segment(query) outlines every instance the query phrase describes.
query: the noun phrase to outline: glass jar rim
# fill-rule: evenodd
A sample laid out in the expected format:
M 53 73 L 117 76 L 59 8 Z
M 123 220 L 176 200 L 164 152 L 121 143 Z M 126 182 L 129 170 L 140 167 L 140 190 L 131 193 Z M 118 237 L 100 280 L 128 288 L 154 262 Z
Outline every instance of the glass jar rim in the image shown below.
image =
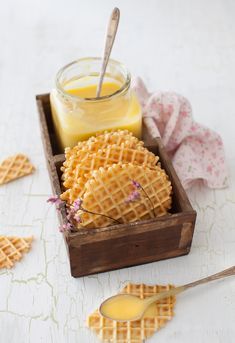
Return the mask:
M 97 97 L 91 98 L 84 98 L 80 97 L 77 95 L 70 94 L 66 92 L 62 86 L 61 87 L 60 79 L 65 71 L 72 66 L 78 64 L 78 63 L 91 60 L 96 61 L 102 61 L 102 57 L 85 57 L 77 60 L 73 61 L 68 64 L 64 66 L 57 72 L 55 82 L 57 91 L 67 98 L 72 100 L 76 100 L 88 102 L 94 102 L 107 100 L 114 97 L 118 96 L 123 93 L 127 90 L 129 89 L 131 80 L 131 75 L 127 68 L 126 69 L 125 65 L 113 59 L 109 59 L 109 63 L 110 63 L 119 67 L 124 71 L 125 75 L 125 81 L 123 85 L 116 91 L 115 92 L 108 95 L 102 96 L 98 98 Z

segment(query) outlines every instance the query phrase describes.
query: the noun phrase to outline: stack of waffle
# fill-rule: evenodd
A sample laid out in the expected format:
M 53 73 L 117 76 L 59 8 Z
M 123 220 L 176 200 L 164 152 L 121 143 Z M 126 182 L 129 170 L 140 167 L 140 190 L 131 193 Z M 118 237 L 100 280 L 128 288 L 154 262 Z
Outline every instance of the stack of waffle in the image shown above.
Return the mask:
M 61 196 L 62 200 L 66 201 L 69 206 L 73 207 L 73 203 L 79 198 L 83 201 L 82 209 L 79 210 L 77 214 L 82 221 L 76 224 L 78 228 L 98 228 L 112 225 L 117 222 L 124 223 L 153 218 L 157 216 L 165 215 L 171 207 L 171 195 L 172 189 L 171 184 L 165 172 L 158 163 L 159 158 L 145 148 L 142 142 L 137 139 L 128 130 L 117 130 L 119 131 L 106 132 L 79 143 L 74 147 L 65 149 L 65 161 L 62 168 L 62 175 L 63 185 L 65 190 Z M 134 192 L 136 194 L 134 201 L 127 201 Z M 137 184 L 138 192 L 134 189 Z
M 97 310 L 88 317 L 87 322 L 89 328 L 92 329 L 103 342 L 118 343 L 141 343 L 154 334 L 158 330 L 166 325 L 167 321 L 171 320 L 174 314 L 175 297 L 169 297 L 164 299 L 163 299 L 158 302 L 151 305 L 140 320 L 129 322 L 119 322 L 104 318 L 100 314 L 98 310 Z M 162 286 L 159 285 L 151 286 L 143 284 L 128 284 L 121 292 L 135 295 L 143 299 L 154 295 L 161 292 L 170 290 L 174 286 L 170 285 Z

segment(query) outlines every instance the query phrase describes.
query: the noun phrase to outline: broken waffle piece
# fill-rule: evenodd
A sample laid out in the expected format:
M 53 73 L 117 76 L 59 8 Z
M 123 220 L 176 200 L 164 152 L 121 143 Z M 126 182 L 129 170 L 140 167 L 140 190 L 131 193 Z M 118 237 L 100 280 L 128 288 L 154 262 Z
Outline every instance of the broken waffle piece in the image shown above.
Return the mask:
M 30 174 L 34 172 L 35 168 L 30 162 L 27 156 L 26 156 L 22 154 L 19 154 L 6 158 L 0 165 L 0 185 L 4 184 L 19 178 Z
M 129 322 L 118 322 L 102 317 L 98 310 L 91 314 L 87 319 L 87 324 L 90 329 L 94 331 L 100 340 L 107 343 L 142 343 L 160 329 L 166 325 L 169 320 L 171 320 L 174 315 L 174 309 L 176 298 L 173 296 L 161 300 L 158 302 L 152 304 L 147 310 L 144 315 L 140 320 Z M 162 286 L 158 285 L 151 286 L 144 284 L 132 284 L 130 283 L 123 289 L 121 293 L 136 295 L 142 299 L 153 296 L 158 293 L 172 289 L 175 286 L 169 285 Z
M 23 255 L 29 251 L 30 250 L 33 237 L 24 238 L 20 237 L 9 236 L 4 236 L 0 235 L 0 269 L 5 268 L 9 269 L 13 267 L 16 262 L 22 259 Z

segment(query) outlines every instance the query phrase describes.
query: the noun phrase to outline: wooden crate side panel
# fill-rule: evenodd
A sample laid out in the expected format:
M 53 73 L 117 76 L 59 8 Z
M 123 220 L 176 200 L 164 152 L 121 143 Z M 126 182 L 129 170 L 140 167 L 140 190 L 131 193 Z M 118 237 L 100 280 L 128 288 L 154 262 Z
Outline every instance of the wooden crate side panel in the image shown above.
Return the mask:
M 161 217 L 154 219 L 126 224 L 122 224 L 104 228 L 98 229 L 82 229 L 78 231 L 79 232 L 68 236 L 68 244 L 76 248 L 80 247 L 82 245 L 95 242 L 119 238 L 125 236 L 125 237 L 143 233 L 147 232 L 152 233 L 150 232 L 158 231 L 164 229 L 169 229 L 176 226 L 181 225 L 184 223 L 193 223 L 195 218 L 194 212 L 190 212 L 186 213 L 182 213 Z
M 189 252 L 192 238 L 187 235 L 186 234 L 187 240 L 185 238 L 185 223 L 170 227 L 165 227 L 161 229 L 153 231 L 147 231 L 140 233 L 127 235 L 106 240 L 102 240 L 94 242 L 90 242 L 82 244 L 79 247 L 69 246 L 71 267 L 72 276 L 78 276 L 91 274 L 140 264 L 156 261 L 166 258 L 178 256 Z M 186 223 L 191 227 L 192 227 L 192 223 Z
M 148 260 L 144 261 L 142 259 L 136 263 L 129 263 L 126 265 L 115 265 L 113 264 L 111 268 L 107 268 L 103 266 L 98 267 L 93 269 L 93 270 L 89 269 L 89 270 L 84 268 L 77 264 L 73 264 L 70 260 L 70 266 L 71 276 L 75 278 L 77 278 L 91 275 L 106 272 L 114 271 L 120 269 L 132 267 L 142 265 L 144 264 L 156 262 L 167 259 L 174 258 L 189 254 L 190 249 L 184 249 L 186 248 L 179 249 L 178 247 L 178 249 L 166 252 L 159 254 L 157 258 L 155 257 L 152 259 L 149 258 Z M 69 254 L 71 254 L 71 250 L 70 249 Z

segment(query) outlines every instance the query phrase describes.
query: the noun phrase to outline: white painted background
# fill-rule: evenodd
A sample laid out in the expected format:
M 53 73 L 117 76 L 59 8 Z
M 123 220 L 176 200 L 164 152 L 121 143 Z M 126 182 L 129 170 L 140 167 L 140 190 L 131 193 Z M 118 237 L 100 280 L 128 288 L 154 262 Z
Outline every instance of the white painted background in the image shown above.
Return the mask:
M 19 151 L 29 155 L 37 168 L 35 174 L 0 188 L 0 232 L 5 234 L 24 235 L 35 235 L 32 251 L 13 270 L 0 270 L 0 343 L 95 343 L 98 339 L 85 327 L 85 317 L 100 304 L 103 299 L 118 291 L 126 282 L 167 283 L 182 284 L 218 271 L 235 263 L 235 140 L 234 136 L 235 112 L 235 2 L 231 0 L 147 0 L 122 0 L 118 1 L 106 0 L 47 0 L 9 0 L 1 2 L 0 11 L 0 159 Z M 215 191 L 200 187 L 190 190 L 189 195 L 198 217 L 192 249 L 189 256 L 77 279 L 71 278 L 64 244 L 57 228 L 58 224 L 55 210 L 46 204 L 46 199 L 52 193 L 42 148 L 34 95 L 51 90 L 56 71 L 66 63 L 80 57 L 100 54 L 109 13 L 114 5 L 120 6 L 122 16 L 117 39 L 112 56 L 126 64 L 134 75 L 142 76 L 150 90 L 173 90 L 183 94 L 191 101 L 195 119 L 220 132 L 224 140 L 230 175 L 230 188 Z M 231 278 L 190 291 L 179 297 L 176 308 L 176 316 L 167 327 L 154 336 L 149 342 L 190 343 L 232 343 L 235 339 L 235 279 Z

